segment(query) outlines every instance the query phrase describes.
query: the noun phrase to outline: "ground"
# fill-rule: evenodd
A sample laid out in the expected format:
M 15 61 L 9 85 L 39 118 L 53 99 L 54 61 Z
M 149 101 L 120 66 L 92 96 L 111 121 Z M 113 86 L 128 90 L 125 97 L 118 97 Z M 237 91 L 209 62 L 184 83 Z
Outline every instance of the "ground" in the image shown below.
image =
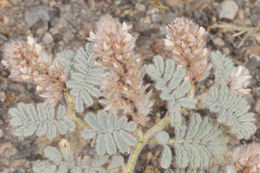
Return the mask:
M 145 59 L 145 62 L 149 62 L 155 54 L 159 54 L 166 57 L 169 56 L 163 46 L 163 40 L 165 37 L 165 26 L 171 22 L 174 18 L 184 16 L 193 20 L 197 23 L 205 28 L 209 32 L 207 40 L 207 47 L 212 50 L 220 49 L 223 53 L 232 58 L 236 65 L 244 65 L 249 69 L 252 76 L 250 86 L 252 93 L 247 98 L 252 106 L 251 111 L 256 112 L 256 122 L 258 129 L 251 139 L 246 141 L 240 141 L 234 140 L 230 142 L 230 148 L 241 143 L 260 142 L 260 61 L 256 61 L 260 56 L 260 33 L 259 29 L 260 23 L 260 0 L 235 0 L 230 4 L 223 5 L 223 0 L 128 0 L 41 0 L 37 1 L 31 0 L 0 0 L 0 47 L 10 40 L 17 39 L 25 40 L 27 36 L 32 36 L 36 38 L 38 42 L 45 46 L 48 51 L 54 55 L 61 50 L 67 49 L 71 49 L 75 50 L 84 45 L 89 34 L 95 27 L 95 22 L 103 15 L 108 14 L 120 20 L 133 25 L 131 33 L 137 37 L 136 48 L 137 52 Z M 13 136 L 8 122 L 10 118 L 7 113 L 8 109 L 19 102 L 40 102 L 41 98 L 35 94 L 34 85 L 15 82 L 8 78 L 9 71 L 0 63 L 0 173 L 28 173 L 32 172 L 32 163 L 38 159 L 43 158 L 40 149 L 49 143 L 53 144 L 57 143 L 58 139 L 54 142 L 46 141 L 46 139 L 38 139 L 34 136 L 25 138 Z M 136 167 L 136 172 L 159 172 L 163 172 L 157 167 L 160 151 L 158 147 L 151 146 L 145 148 L 140 157 Z M 232 37 L 232 32 L 218 28 L 211 27 L 219 22 L 225 22 L 232 24 L 240 25 L 250 30 L 247 38 L 246 33 L 238 37 Z M 207 172 L 223 172 L 223 165 L 214 166 Z M 76 145 L 79 139 L 70 137 L 72 141 L 72 145 Z M 230 12 L 226 14 L 225 8 Z M 2 55 L 0 51 L 0 60 L 2 59 Z M 251 33 L 252 30 L 257 31 Z

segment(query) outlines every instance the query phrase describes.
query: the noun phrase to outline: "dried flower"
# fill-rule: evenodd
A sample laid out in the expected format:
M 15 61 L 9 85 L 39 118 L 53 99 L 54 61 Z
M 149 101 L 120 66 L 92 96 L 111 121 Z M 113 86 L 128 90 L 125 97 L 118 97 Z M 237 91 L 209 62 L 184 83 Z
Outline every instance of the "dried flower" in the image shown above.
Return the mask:
M 226 168 L 226 173 L 237 173 L 237 172 L 234 167 L 233 165 L 227 165 Z
M 62 153 L 66 155 L 67 154 L 71 153 L 72 152 L 70 144 L 66 139 L 62 139 L 59 143 L 59 146 Z
M 143 86 L 142 80 L 144 75 L 144 72 L 142 66 L 142 62 L 140 58 L 134 51 L 135 44 L 136 38 L 127 32 L 131 27 L 125 23 L 121 24 L 118 20 L 116 20 L 109 16 L 103 16 L 99 21 L 96 28 L 97 28 L 95 33 L 91 32 L 89 40 L 94 42 L 93 50 L 100 58 L 100 64 L 109 69 L 108 72 L 107 77 L 103 84 L 102 89 L 105 96 L 104 102 L 107 106 L 107 109 L 115 111 L 123 111 L 123 113 L 131 115 L 137 115 L 139 118 L 147 116 L 150 113 L 153 103 L 154 102 L 150 101 L 151 93 L 146 94 L 146 88 L 148 87 Z M 140 118 L 143 120 L 148 120 L 145 118 Z M 132 116 L 136 118 L 138 117 Z
M 184 18 L 176 18 L 166 29 L 167 32 L 165 41 L 165 45 L 172 53 L 174 59 L 180 64 L 188 68 L 190 72 L 190 77 L 196 81 L 200 81 L 204 79 L 208 76 L 208 73 L 212 66 L 208 63 L 208 50 L 205 46 L 207 33 L 203 27 L 200 27 L 192 21 L 188 19 Z
M 230 78 L 228 82 L 228 85 L 230 89 L 243 94 L 245 95 L 249 94 L 251 90 L 248 88 L 247 87 L 250 82 L 250 80 L 252 77 L 251 75 L 250 77 L 249 71 L 248 69 L 242 66 L 238 66 L 235 70 L 230 76 Z
M 65 75 L 63 71 L 63 67 L 57 62 L 52 60 L 52 57 L 48 55 L 45 51 L 43 51 L 41 46 L 35 42 L 34 38 L 28 36 L 27 42 L 21 41 L 13 41 L 5 45 L 3 49 L 3 60 L 1 61 L 4 66 L 9 69 L 11 73 L 9 77 L 16 81 L 24 81 L 33 83 L 37 85 L 36 90 L 40 96 L 45 98 L 45 101 L 50 103 L 55 102 L 62 96 L 62 91 L 64 84 L 65 80 Z
M 236 148 L 233 154 L 233 165 L 236 171 L 238 171 L 244 173 L 259 173 L 260 171 L 260 144 L 254 143 L 252 143 L 245 146 L 240 147 Z

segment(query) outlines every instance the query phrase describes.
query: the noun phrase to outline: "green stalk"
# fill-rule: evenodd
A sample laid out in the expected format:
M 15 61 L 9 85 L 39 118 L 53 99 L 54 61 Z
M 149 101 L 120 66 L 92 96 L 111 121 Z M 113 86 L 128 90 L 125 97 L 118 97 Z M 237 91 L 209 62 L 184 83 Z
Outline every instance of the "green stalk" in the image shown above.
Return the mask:
M 161 130 L 168 124 L 170 119 L 168 115 L 166 115 L 160 122 L 154 125 L 151 129 L 146 132 L 144 136 L 138 135 L 139 137 L 138 142 L 135 146 L 134 149 L 129 158 L 126 169 L 126 173 L 133 173 L 134 171 L 135 165 L 140 153 L 144 147 L 149 141 L 153 135 L 154 135 Z M 139 131 L 138 134 L 140 134 Z

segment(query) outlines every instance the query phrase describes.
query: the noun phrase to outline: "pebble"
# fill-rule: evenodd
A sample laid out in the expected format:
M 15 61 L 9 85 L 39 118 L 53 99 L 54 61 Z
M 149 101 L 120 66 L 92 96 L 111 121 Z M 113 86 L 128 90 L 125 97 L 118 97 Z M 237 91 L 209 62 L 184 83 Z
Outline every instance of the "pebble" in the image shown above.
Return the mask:
M 138 10 L 140 12 L 145 12 L 146 8 L 145 5 L 141 4 L 142 3 L 137 3 L 135 6 L 136 10 Z
M 4 67 L 2 63 L 0 61 L 0 71 L 3 71 L 4 69 Z M 1 43 L 0 45 L 1 47 Z
M 135 26 L 135 30 L 139 31 L 140 32 L 148 30 L 151 28 L 151 20 L 149 16 L 147 16 L 142 18 L 141 17 L 140 22 L 138 22 Z
M 226 0 L 224 1 L 220 4 L 220 8 L 219 17 L 222 18 L 233 20 L 235 17 L 238 10 L 238 5 L 232 0 Z
M 253 88 L 253 94 L 257 96 L 260 96 L 260 87 L 257 87 Z
M 256 102 L 255 109 L 255 110 L 259 115 L 260 113 L 260 100 L 259 98 Z
M 65 33 L 63 38 L 65 42 L 66 41 L 70 41 L 74 38 L 74 34 L 71 32 L 69 31 Z
M 255 37 L 257 43 L 260 45 L 260 35 L 259 35 Z
M 230 52 L 229 48 L 225 47 L 223 49 L 222 47 L 222 51 L 225 55 L 229 55 L 230 53 Z
M 54 39 L 50 33 L 47 33 L 43 36 L 42 40 L 44 43 L 48 45 L 49 44 L 53 42 L 54 40 Z
M 177 4 L 178 6 L 178 1 L 174 0 L 166 0 L 166 4 L 171 7 L 176 7 Z
M 149 24 L 151 23 L 151 20 L 149 16 L 147 16 L 141 19 L 141 21 L 142 23 Z
M 44 25 L 44 26 L 37 29 L 36 32 L 38 35 L 44 35 L 42 34 L 48 30 L 48 26 L 46 25 Z
M 8 160 L 5 160 L 8 162 L 9 158 L 13 155 L 17 153 L 17 149 L 11 144 L 13 143 L 7 142 L 3 142 L 1 143 L 0 144 L 0 157 L 3 157 L 8 158 Z
M 216 38 L 212 40 L 214 45 L 219 48 L 224 46 L 225 44 L 225 42 L 219 37 Z
M 8 17 L 3 15 L 0 19 L 1 23 L 4 25 L 8 25 L 10 21 Z
M 25 93 L 25 88 L 23 84 L 21 83 L 12 83 L 9 85 L 9 89 L 16 91 L 20 93 Z
M 30 25 L 32 25 L 41 20 L 45 21 L 49 21 L 50 20 L 49 11 L 50 10 L 48 6 L 42 5 L 38 5 L 40 6 L 35 6 L 30 8 L 25 11 L 25 22 Z
M 88 37 L 91 30 L 92 31 L 93 31 L 93 27 L 94 28 L 92 24 L 89 22 L 82 22 L 77 28 L 79 35 L 84 37 Z
M 167 13 L 163 19 L 167 25 L 168 24 L 171 23 L 176 16 L 176 14 L 172 12 L 168 12 L 170 13 Z M 164 26 L 164 28 L 165 28 L 165 27 Z
M 6 97 L 6 96 L 5 92 L 0 92 L 0 101 L 3 102 L 5 101 Z
M 156 40 L 155 40 L 151 46 L 152 49 L 154 53 L 159 54 L 160 53 L 162 49 L 164 44 L 162 40 L 160 39 Z
M 160 14 L 156 13 L 157 14 L 152 14 L 151 16 L 151 20 L 155 23 L 159 23 L 161 20 L 162 19 Z
M 150 8 L 147 12 L 148 15 L 155 14 L 155 13 L 159 13 L 161 11 L 157 8 Z
M 4 133 L 3 134 L 3 130 L 1 128 L 0 131 L 0 138 L 2 138 Z

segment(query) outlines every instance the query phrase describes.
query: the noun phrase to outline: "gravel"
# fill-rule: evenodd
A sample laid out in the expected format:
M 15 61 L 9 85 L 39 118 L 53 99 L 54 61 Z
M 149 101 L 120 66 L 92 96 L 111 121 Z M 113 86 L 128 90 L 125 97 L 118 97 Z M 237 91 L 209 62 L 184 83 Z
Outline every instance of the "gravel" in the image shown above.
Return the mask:
M 220 9 L 219 16 L 221 18 L 230 19 L 228 20 L 233 20 L 235 17 L 238 10 L 238 6 L 235 1 L 231 0 L 227 0 L 223 1 L 220 5 Z
M 30 25 L 32 25 L 41 20 L 48 22 L 49 21 L 51 17 L 50 16 L 50 8 L 48 6 L 42 5 L 37 6 L 31 7 L 25 11 L 25 22 Z
M 256 58 L 247 58 L 244 54 L 244 50 L 249 46 L 253 44 L 260 46 L 260 38 L 249 38 L 257 40 L 255 42 L 249 41 L 240 48 L 235 47 L 241 40 L 232 38 L 230 34 L 224 31 L 216 29 L 209 30 L 210 26 L 220 21 L 239 22 L 238 20 L 242 20 L 242 22 L 251 26 L 259 26 L 260 16 L 260 0 L 235 0 L 215 1 L 203 0 L 199 1 L 165 0 L 156 1 L 146 0 L 115 0 L 109 1 L 87 0 L 42 0 L 38 1 L 32 0 L 21 1 L 17 0 L 7 0 L 11 5 L 2 7 L 0 2 L 0 49 L 3 44 L 13 39 L 26 39 L 27 34 L 33 36 L 44 45 L 48 52 L 54 55 L 61 50 L 68 49 L 76 49 L 84 45 L 89 34 L 95 27 L 95 22 L 103 15 L 108 14 L 120 20 L 133 25 L 131 33 L 137 37 L 136 46 L 136 51 L 149 63 L 154 55 L 159 54 L 166 58 L 170 57 L 168 52 L 164 50 L 165 26 L 170 23 L 176 17 L 182 16 L 193 19 L 197 23 L 205 27 L 209 34 L 207 47 L 212 50 L 219 49 L 228 56 L 232 58 L 236 65 L 246 65 L 253 77 L 250 87 L 252 90 L 252 96 L 248 99 L 254 106 L 252 110 L 259 114 L 260 96 L 260 65 Z M 34 86 L 30 84 L 25 84 L 12 81 L 8 77 L 9 73 L 0 62 L 0 173 L 32 173 L 31 166 L 33 161 L 41 158 L 41 152 L 43 147 L 51 142 L 43 138 L 34 139 L 36 137 L 20 138 L 15 137 L 11 132 L 9 122 L 10 118 L 7 112 L 10 107 L 15 106 L 19 101 L 32 102 L 39 102 L 41 101 L 35 92 Z M 151 148 L 157 151 L 150 151 L 144 150 L 137 164 L 136 173 L 161 172 L 157 165 L 159 156 L 159 148 Z M 221 168 L 213 166 L 211 173 L 224 171 Z M 260 130 L 251 139 L 260 138 Z M 260 127 L 260 116 L 256 117 L 258 124 L 258 130 Z M 57 144 L 61 138 L 56 138 L 52 144 Z M 0 60 L 3 58 L 0 52 Z M 80 142 L 75 139 L 74 143 Z M 232 145 L 237 142 L 231 141 Z M 202 88 L 207 89 L 207 85 Z M 67 135 L 70 137 L 74 135 Z

